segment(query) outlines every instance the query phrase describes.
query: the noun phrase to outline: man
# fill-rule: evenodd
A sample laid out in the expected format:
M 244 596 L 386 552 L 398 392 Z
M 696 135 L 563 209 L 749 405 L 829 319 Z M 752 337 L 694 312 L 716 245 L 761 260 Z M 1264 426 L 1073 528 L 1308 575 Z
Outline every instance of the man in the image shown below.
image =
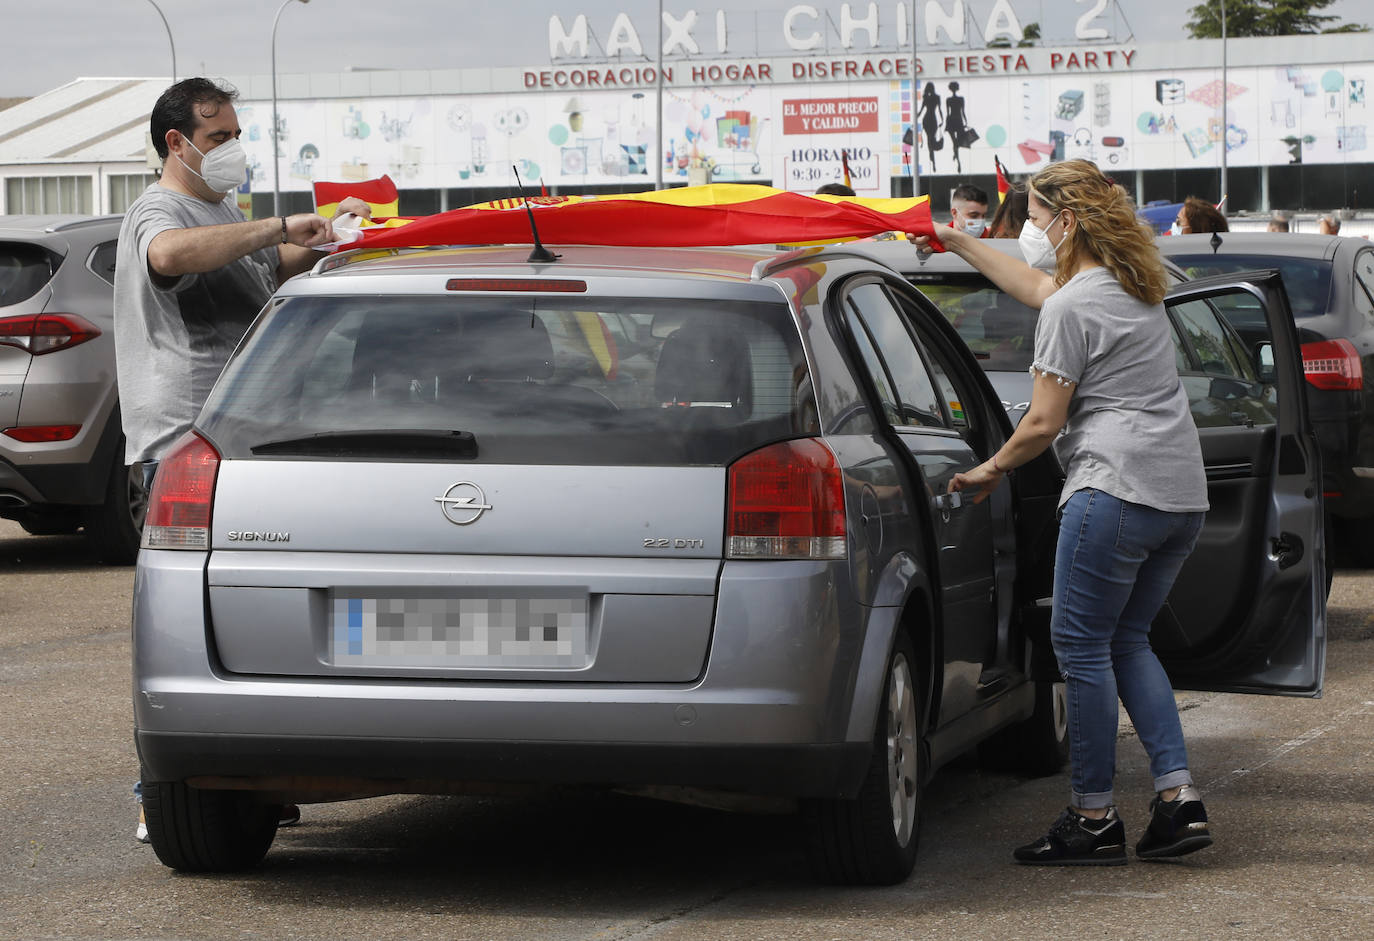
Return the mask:
M 322 256 L 311 247 L 333 240 L 331 221 L 312 213 L 247 221 L 234 202 L 233 192 L 245 179 L 246 157 L 238 140 L 241 131 L 233 104 L 238 93 L 203 78 L 189 78 L 168 88 L 155 104 L 150 121 L 154 146 L 163 161 L 162 177 L 135 200 L 125 215 L 118 246 L 114 313 L 117 373 L 128 463 L 143 465 L 143 482 L 150 485 L 157 460 L 192 423 L 228 357 L 276 287 L 290 277 L 311 267 Z M 349 198 L 339 209 L 367 215 L 366 203 Z
M 981 238 L 986 228 L 989 199 L 985 191 L 973 185 L 965 183 L 956 187 L 951 194 L 951 226 Z
M 1319 220 L 1319 234 L 1328 235 L 1338 235 L 1341 227 L 1341 221 L 1335 213 L 1329 213 L 1321 216 Z
M 852 197 L 856 195 L 855 189 L 845 184 L 833 182 L 824 184 L 816 190 L 816 195 L 823 195 L 846 196 Z
M 1284 216 L 1276 214 L 1269 222 L 1266 231 L 1278 233 L 1286 233 L 1290 231 L 1290 227 L 1288 219 Z
M 114 315 L 117 372 L 127 463 L 140 465 L 134 481 L 150 490 L 158 459 L 193 422 L 228 357 L 278 285 L 310 267 L 322 256 L 311 247 L 333 240 L 331 221 L 310 213 L 248 221 L 236 206 L 233 193 L 245 178 L 246 157 L 238 140 L 241 131 L 233 104 L 238 92 L 198 77 L 174 84 L 161 95 L 153 109 L 150 122 L 154 145 L 163 163 L 162 177 L 134 201 L 124 217 L 117 252 Z M 368 215 L 367 203 L 351 198 L 340 203 L 339 211 Z M 299 820 L 299 810 L 291 806 L 282 812 L 284 824 Z M 141 808 L 136 838 L 148 841 Z

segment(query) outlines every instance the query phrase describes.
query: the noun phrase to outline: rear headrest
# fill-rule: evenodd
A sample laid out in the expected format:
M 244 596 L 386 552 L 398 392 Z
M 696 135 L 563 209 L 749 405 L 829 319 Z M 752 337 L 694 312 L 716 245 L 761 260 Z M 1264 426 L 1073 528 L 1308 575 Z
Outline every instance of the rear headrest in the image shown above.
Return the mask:
M 516 313 L 476 315 L 466 319 L 461 340 L 464 351 L 464 360 L 468 365 L 468 378 L 474 380 L 507 380 L 548 379 L 554 374 L 554 356 L 552 342 L 543 321 Z
M 659 356 L 655 381 L 656 398 L 660 403 L 727 406 L 742 411 L 736 418 L 747 416 L 752 409 L 752 385 L 747 341 L 741 333 L 731 328 L 718 326 L 689 325 L 676 330 L 665 340 Z

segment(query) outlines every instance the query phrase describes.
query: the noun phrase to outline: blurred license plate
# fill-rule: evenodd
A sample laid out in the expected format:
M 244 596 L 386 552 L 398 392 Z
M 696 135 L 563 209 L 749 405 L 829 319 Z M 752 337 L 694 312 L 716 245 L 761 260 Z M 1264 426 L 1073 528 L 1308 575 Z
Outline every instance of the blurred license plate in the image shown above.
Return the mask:
M 331 607 L 331 656 L 334 664 L 349 665 L 551 668 L 577 669 L 587 666 L 588 606 L 586 597 L 366 597 L 334 595 Z

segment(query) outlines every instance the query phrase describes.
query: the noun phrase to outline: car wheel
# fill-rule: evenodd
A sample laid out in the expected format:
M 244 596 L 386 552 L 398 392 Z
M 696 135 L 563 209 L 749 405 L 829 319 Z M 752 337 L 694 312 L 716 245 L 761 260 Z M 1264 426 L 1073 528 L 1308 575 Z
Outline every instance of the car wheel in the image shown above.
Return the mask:
M 1057 774 L 1069 760 L 1068 710 L 1066 684 L 1059 675 L 1053 652 L 1046 643 L 1033 646 L 1032 675 L 1035 679 L 1035 709 L 1029 718 L 1001 730 L 979 746 L 979 757 L 982 764 L 992 770 L 1015 772 L 1038 777 Z
M 123 446 L 121 441 L 109 473 L 104 504 L 88 508 L 85 522 L 87 536 L 100 559 L 109 565 L 126 565 L 135 562 L 139 547 L 142 526 L 147 507 L 147 493 L 143 488 L 140 473 L 123 463 Z
M 251 792 L 195 789 L 179 782 L 151 782 L 145 779 L 142 784 L 143 805 L 150 842 L 160 861 L 170 868 L 185 872 L 223 872 L 243 870 L 260 862 L 276 835 L 281 805 L 259 802 Z
M 877 720 L 872 758 L 859 795 L 853 799 L 833 799 L 810 801 L 807 808 L 811 861 L 818 875 L 825 881 L 842 884 L 891 885 L 904 881 L 914 867 L 918 845 L 924 771 L 920 732 L 924 707 L 914 668 L 915 660 L 910 638 L 900 633 L 889 661 L 883 702 Z

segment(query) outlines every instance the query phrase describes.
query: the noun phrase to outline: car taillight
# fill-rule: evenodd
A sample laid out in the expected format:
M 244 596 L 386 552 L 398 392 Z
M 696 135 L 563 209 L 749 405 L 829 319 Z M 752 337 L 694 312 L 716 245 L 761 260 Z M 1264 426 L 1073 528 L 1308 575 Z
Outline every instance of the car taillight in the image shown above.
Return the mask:
M 174 445 L 170 452 L 159 464 L 150 495 L 141 544 L 143 548 L 204 550 L 209 548 L 209 532 L 214 489 L 220 456 L 210 444 L 193 432 L 187 432 Z
M 1302 344 L 1301 348 L 1305 378 L 1314 387 L 1326 390 L 1361 390 L 1363 385 L 1361 360 L 1357 350 L 1349 340 L 1343 338 Z
M 817 439 L 800 439 L 771 445 L 742 457 L 729 468 L 727 500 L 727 559 L 843 559 L 847 554 L 846 545 L 843 476 L 837 460 L 828 447 Z
M 0 345 L 15 346 L 36 356 L 71 347 L 101 335 L 100 329 L 79 315 L 67 313 L 33 314 L 0 318 Z

